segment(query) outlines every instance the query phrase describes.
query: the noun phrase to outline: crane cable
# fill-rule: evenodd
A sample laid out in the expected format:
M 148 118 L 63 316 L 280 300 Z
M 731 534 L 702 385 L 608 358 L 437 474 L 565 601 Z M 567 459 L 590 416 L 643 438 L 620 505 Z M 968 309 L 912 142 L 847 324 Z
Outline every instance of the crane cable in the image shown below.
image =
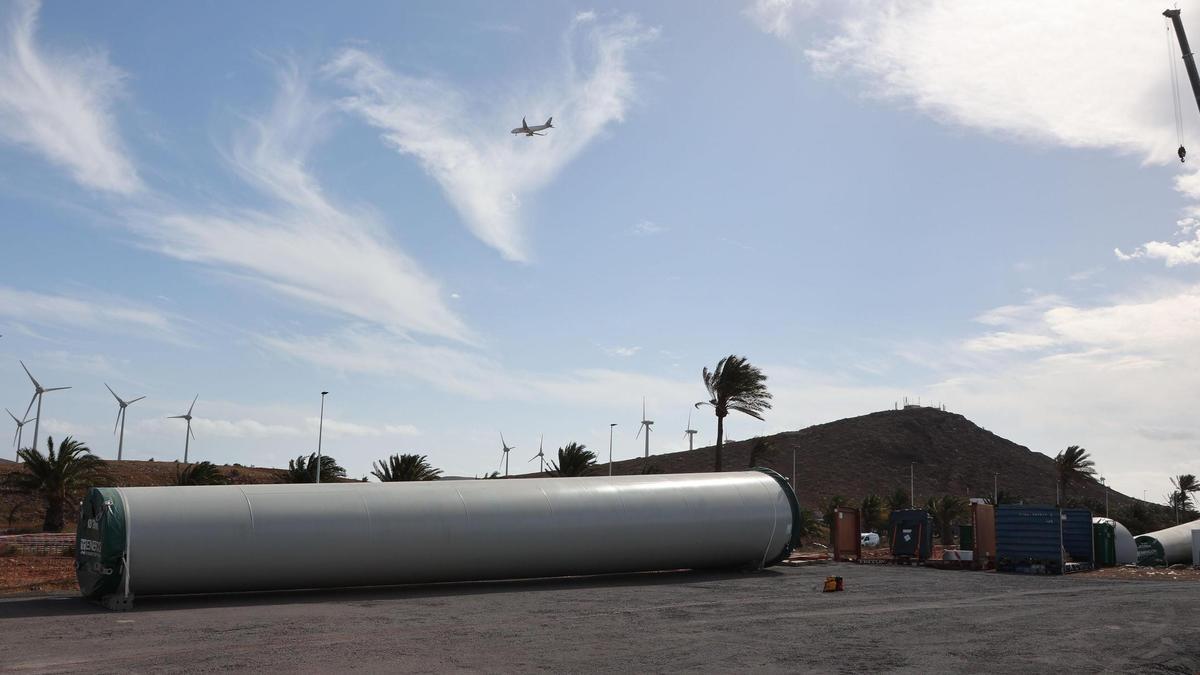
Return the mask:
M 1172 39 L 1170 19 L 1165 19 L 1166 29 L 1167 53 L 1172 89 L 1173 106 L 1177 136 L 1179 147 L 1177 153 L 1181 163 L 1185 161 L 1186 151 L 1184 144 L 1184 132 L 1180 94 L 1178 82 L 1178 68 L 1175 57 L 1174 43 Z

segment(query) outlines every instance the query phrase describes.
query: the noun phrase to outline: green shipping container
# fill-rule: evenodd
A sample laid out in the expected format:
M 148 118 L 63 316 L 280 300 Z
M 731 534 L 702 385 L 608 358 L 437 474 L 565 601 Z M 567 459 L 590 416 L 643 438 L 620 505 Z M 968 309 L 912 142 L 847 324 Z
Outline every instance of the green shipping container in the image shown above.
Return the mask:
M 1116 565 L 1116 536 L 1115 527 L 1110 523 L 1099 522 L 1093 524 L 1094 561 L 1097 566 L 1104 567 L 1111 567 Z

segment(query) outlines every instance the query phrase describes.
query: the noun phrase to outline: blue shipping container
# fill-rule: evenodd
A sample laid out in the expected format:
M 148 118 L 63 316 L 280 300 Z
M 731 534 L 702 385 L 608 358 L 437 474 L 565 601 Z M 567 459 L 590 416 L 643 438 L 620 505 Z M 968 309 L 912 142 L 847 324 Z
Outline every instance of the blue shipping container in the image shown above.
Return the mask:
M 1063 570 L 1063 555 L 1062 516 L 1058 508 L 1045 506 L 1001 505 L 996 510 L 997 571 L 1061 574 Z
M 1062 510 L 1062 541 L 1065 552 L 1070 561 L 1090 565 L 1094 562 L 1094 552 L 1092 517 L 1090 510 L 1082 508 L 1068 508 Z

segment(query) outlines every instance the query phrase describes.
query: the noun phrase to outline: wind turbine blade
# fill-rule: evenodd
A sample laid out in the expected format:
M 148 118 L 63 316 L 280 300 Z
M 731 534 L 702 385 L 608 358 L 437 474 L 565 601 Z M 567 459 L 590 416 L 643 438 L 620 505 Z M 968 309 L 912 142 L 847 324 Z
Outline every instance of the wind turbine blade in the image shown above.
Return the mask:
M 107 383 L 104 383 L 104 385 L 118 402 L 119 403 L 123 403 L 123 402 L 120 398 L 111 388 Z
M 198 399 L 198 394 L 197 394 L 194 399 L 192 403 L 189 407 L 188 413 L 186 413 L 190 416 L 194 407 L 195 404 Z
M 187 415 L 178 415 L 174 416 L 169 416 L 166 418 L 171 419 L 187 419 Z
M 124 408 L 119 408 L 114 425 L 114 429 L 113 433 L 116 434 L 122 415 L 124 411 Z
M 535 455 L 529 460 L 527 461 L 531 462 L 541 456 L 542 456 L 542 453 L 540 452 L 536 455 Z
M 9 409 L 5 408 L 5 410 L 13 420 L 13 421 L 19 425 L 23 423 L 19 420 L 17 418 Z
M 187 428 L 187 432 L 190 434 L 192 439 L 195 441 L 196 437 L 193 430 L 192 429 L 190 424 L 190 420 L 188 420 Z
M 126 405 L 131 405 L 131 404 L 144 399 L 147 397 L 145 396 L 141 396 L 136 398 L 135 398 L 127 402 Z
M 30 372 L 23 362 L 24 361 L 19 361 L 19 362 L 29 378 L 34 385 L 36 390 L 41 388 L 40 385 Z
M 643 414 L 642 416 L 644 421 L 646 418 L 646 406 L 645 397 L 643 397 Z
M 27 419 L 30 411 L 32 409 L 33 405 L 37 398 L 38 394 L 36 392 L 31 399 L 26 411 L 23 416 L 23 418 Z
M 640 437 L 641 432 L 644 426 L 645 426 L 644 423 L 639 425 L 637 434 L 635 435 L 635 439 Z
M 67 386 L 63 387 L 57 387 L 44 389 L 43 392 L 49 392 L 61 390 L 66 390 L 71 388 L 73 387 Z

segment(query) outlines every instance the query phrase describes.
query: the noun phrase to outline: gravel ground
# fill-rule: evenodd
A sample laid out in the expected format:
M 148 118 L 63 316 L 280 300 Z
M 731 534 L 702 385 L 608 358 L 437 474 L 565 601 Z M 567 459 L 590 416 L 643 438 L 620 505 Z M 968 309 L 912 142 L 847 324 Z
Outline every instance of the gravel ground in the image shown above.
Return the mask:
M 1145 581 L 1133 583 L 1086 576 L 1036 577 L 867 565 L 832 564 L 770 570 L 756 574 L 666 573 L 574 579 L 183 598 L 138 598 L 133 612 L 111 613 L 69 596 L 0 600 L 0 670 L 19 672 L 88 672 L 249 670 L 260 671 L 487 671 L 492 672 L 667 671 L 1022 672 L 1081 671 L 1200 672 L 1200 584 Z M 846 593 L 822 593 L 817 590 L 827 573 L 845 577 Z

